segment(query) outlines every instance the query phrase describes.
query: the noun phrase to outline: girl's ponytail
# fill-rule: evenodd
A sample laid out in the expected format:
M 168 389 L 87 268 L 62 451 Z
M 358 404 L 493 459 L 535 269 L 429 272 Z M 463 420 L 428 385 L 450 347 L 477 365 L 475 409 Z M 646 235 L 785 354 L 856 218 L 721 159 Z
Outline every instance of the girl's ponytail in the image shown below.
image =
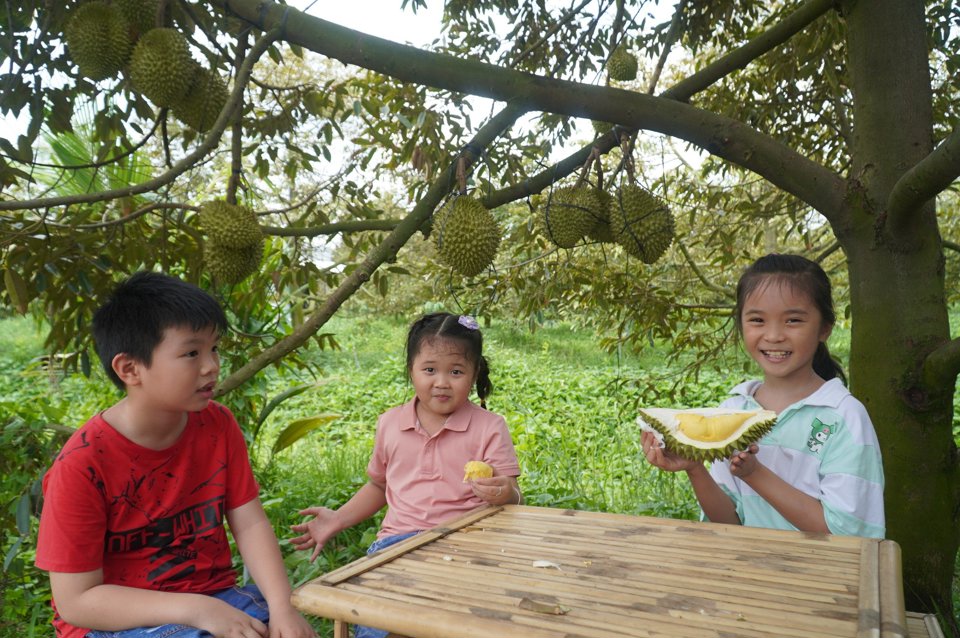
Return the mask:
M 482 408 L 486 408 L 485 398 L 491 394 L 493 388 L 489 373 L 489 367 L 486 358 L 481 355 L 477 363 L 476 391 Z
M 814 355 L 812 366 L 815 373 L 823 379 L 828 381 L 834 378 L 839 378 L 844 385 L 847 385 L 847 380 L 842 368 L 838 362 L 831 355 L 825 342 L 820 342 Z

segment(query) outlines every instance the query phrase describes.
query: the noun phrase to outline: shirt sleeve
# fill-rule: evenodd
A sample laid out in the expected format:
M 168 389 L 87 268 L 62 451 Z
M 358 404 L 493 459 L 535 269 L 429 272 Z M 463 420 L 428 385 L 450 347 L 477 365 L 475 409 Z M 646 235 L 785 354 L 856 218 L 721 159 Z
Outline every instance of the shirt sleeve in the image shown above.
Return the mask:
M 374 483 L 382 486 L 386 484 L 386 451 L 383 439 L 384 435 L 383 429 L 384 425 L 384 420 L 382 416 L 378 420 L 375 436 L 374 448 L 367 466 L 367 474 L 370 480 Z
M 80 573 L 103 568 L 103 555 L 107 521 L 106 502 L 97 485 L 102 483 L 91 468 L 87 473 L 63 460 L 57 460 L 43 479 L 44 504 L 40 519 L 35 564 L 39 569 L 53 572 Z
M 253 474 L 245 439 L 239 426 L 230 412 L 225 408 L 229 420 L 224 426 L 228 440 L 228 475 L 230 480 L 226 496 L 225 507 L 229 510 L 235 509 L 251 501 L 259 496 L 259 487 Z

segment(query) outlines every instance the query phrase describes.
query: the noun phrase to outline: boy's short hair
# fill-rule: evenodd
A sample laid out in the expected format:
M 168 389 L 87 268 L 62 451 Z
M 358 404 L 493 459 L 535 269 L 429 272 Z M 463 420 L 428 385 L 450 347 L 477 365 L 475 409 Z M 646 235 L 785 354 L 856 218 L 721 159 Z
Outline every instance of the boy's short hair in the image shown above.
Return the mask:
M 162 340 L 164 330 L 173 327 L 189 327 L 195 330 L 214 328 L 221 334 L 227 330 L 228 325 L 225 313 L 215 298 L 197 286 L 165 274 L 145 271 L 136 273 L 118 285 L 107 300 L 93 315 L 92 330 L 97 353 L 110 380 L 122 390 L 126 387 L 111 366 L 116 355 L 123 353 L 147 366 L 151 364 L 153 351 Z

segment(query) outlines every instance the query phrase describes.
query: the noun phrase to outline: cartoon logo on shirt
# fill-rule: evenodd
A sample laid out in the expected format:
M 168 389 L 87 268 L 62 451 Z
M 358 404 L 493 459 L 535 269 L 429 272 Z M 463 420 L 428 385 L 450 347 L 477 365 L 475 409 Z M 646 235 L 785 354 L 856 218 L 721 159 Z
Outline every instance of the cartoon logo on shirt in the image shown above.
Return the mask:
M 825 443 L 834 431 L 832 426 L 822 423 L 819 419 L 815 419 L 812 425 L 812 429 L 811 434 L 806 443 L 808 450 L 816 454 L 820 452 Z

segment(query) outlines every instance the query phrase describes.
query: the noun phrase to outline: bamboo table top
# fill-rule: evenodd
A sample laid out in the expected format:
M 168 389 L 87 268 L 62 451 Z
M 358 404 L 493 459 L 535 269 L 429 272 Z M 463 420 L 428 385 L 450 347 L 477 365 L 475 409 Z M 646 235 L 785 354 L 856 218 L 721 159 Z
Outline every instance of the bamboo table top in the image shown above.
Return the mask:
M 496 637 L 560 638 L 625 636 L 694 638 L 744 636 L 882 638 L 906 635 L 899 546 L 894 541 L 807 533 L 625 515 L 522 506 L 484 507 L 308 582 L 293 592 L 294 605 L 305 613 L 334 619 L 336 631 L 346 637 L 346 623 L 369 625 L 414 638 Z

